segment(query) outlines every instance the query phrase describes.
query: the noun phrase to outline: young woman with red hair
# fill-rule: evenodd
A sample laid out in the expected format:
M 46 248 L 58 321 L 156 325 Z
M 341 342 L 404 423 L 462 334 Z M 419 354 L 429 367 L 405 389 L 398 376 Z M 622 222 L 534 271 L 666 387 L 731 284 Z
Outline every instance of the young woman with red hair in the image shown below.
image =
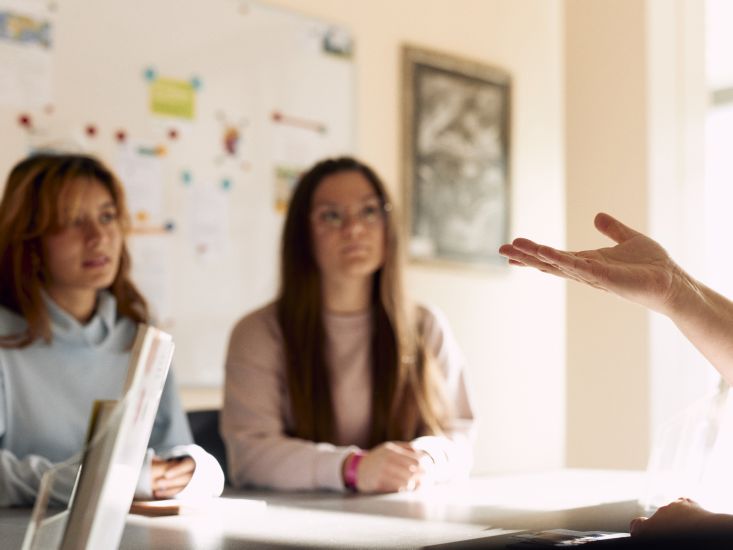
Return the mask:
M 151 321 L 145 301 L 130 279 L 130 257 L 124 241 L 129 225 L 122 187 L 112 172 L 96 159 L 81 155 L 37 154 L 22 161 L 12 169 L 5 186 L 0 207 L 0 505 L 25 505 L 34 502 L 43 472 L 81 452 L 94 399 L 120 399 L 137 324 Z M 137 497 L 171 498 L 194 494 L 220 494 L 224 477 L 216 460 L 194 444 L 170 374 L 163 391 L 150 442 L 150 448 L 138 486 Z M 73 479 L 69 476 L 52 498 L 63 503 L 68 498 Z

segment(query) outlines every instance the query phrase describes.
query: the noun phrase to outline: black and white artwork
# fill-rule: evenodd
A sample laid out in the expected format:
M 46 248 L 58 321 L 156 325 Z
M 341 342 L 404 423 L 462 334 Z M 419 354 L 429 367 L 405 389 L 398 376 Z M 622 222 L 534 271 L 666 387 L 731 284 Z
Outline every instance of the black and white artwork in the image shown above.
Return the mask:
M 410 259 L 447 263 L 481 265 L 494 264 L 501 260 L 496 249 L 507 240 L 509 209 L 509 121 L 510 79 L 505 71 L 467 60 L 406 46 L 403 53 L 404 83 L 404 168 Z

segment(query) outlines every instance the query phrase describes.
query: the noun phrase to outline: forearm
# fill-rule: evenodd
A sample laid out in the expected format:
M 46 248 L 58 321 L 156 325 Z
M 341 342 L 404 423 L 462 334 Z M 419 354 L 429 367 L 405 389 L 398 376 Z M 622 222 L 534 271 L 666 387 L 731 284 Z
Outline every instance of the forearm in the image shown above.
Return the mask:
M 724 377 L 729 384 L 733 383 L 733 302 L 708 287 L 685 274 L 678 291 L 666 313 L 681 331 Z
M 225 434 L 228 450 L 229 468 L 233 484 L 239 487 L 250 485 L 280 490 L 311 490 L 320 489 L 343 490 L 343 463 L 346 456 L 359 449 L 356 447 L 339 447 L 323 443 L 315 443 L 299 439 L 276 435 L 260 437 L 248 437 L 241 434 Z
M 9 451 L 3 449 L 0 453 L 0 506 L 20 506 L 33 504 L 37 496 L 43 475 L 56 466 L 44 457 L 32 455 L 19 459 Z M 68 503 L 75 482 L 78 469 L 78 465 L 68 465 L 55 472 L 55 480 L 51 487 L 51 503 L 64 505 Z

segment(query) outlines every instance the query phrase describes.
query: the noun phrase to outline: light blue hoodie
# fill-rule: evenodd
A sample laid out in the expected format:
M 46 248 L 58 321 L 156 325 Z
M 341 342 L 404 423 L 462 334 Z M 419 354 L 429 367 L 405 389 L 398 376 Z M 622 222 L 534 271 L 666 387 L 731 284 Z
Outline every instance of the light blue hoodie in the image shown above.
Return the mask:
M 120 399 L 125 382 L 131 346 L 137 327 L 130 319 L 118 317 L 115 298 L 105 290 L 99 294 L 97 309 L 92 319 L 84 326 L 46 297 L 46 303 L 52 327 L 52 343 L 41 340 L 21 349 L 0 348 L 0 506 L 33 504 L 43 473 L 58 463 L 66 460 L 83 450 L 92 404 L 96 399 Z M 189 455 L 197 462 L 193 480 L 178 496 L 205 495 L 219 496 L 223 487 L 223 472 L 215 459 L 193 443 L 189 426 L 176 392 L 172 373 L 170 371 L 162 394 L 149 445 L 159 455 L 165 457 Z M 18 334 L 25 330 L 26 324 L 23 318 L 0 306 L 0 335 Z M 150 496 L 150 463 L 153 452 L 148 451 L 136 495 L 140 497 Z M 59 488 L 51 495 L 58 504 L 67 500 L 74 473 L 70 468 Z

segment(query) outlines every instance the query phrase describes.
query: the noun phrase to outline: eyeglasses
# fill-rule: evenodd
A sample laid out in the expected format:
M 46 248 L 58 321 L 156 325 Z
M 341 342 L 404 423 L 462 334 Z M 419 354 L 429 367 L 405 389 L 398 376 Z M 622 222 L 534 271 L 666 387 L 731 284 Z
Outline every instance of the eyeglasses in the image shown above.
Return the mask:
M 349 221 L 357 221 L 367 227 L 372 227 L 377 225 L 383 223 L 385 217 L 392 208 L 391 204 L 375 200 L 362 204 L 352 215 L 347 208 L 330 205 L 323 205 L 315 208 L 312 212 L 311 216 L 314 223 L 318 228 L 335 231 L 344 228 Z

